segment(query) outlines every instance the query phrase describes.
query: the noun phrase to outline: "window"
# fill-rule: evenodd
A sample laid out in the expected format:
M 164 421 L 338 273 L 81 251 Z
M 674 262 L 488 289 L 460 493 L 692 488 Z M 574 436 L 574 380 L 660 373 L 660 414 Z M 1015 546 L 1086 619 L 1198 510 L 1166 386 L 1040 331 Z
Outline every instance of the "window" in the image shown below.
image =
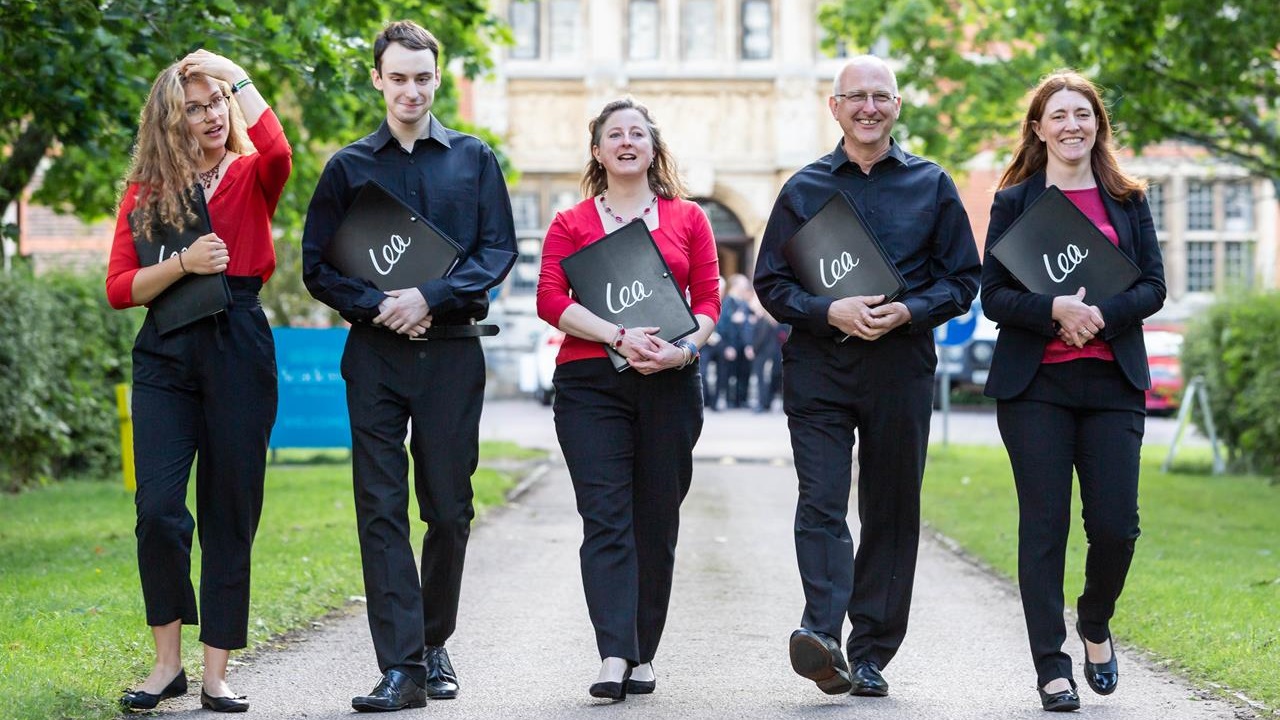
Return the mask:
M 1212 292 L 1214 288 L 1214 242 L 1187 242 L 1187 291 L 1192 292 Z
M 1163 186 L 1157 182 L 1151 182 L 1148 187 L 1147 192 L 1147 197 L 1153 219 L 1155 229 L 1159 231 L 1165 229 L 1164 214 L 1164 199 Z
M 1227 241 L 1224 245 L 1224 282 L 1229 289 L 1247 289 L 1253 286 L 1253 258 L 1254 242 Z
M 579 0 L 551 0 L 550 7 L 550 23 L 549 54 L 551 59 L 567 59 L 576 57 L 578 53 L 579 7 Z
M 659 57 L 659 10 L 657 0 L 631 0 L 628 7 L 628 37 L 629 41 L 628 56 L 630 60 L 651 60 Z
M 539 42 L 540 30 L 539 17 L 540 3 L 535 0 L 516 0 L 509 6 L 509 19 L 515 43 L 510 50 L 510 57 L 514 59 L 536 59 L 539 55 Z
M 770 59 L 772 52 L 772 22 L 771 9 L 769 0 L 743 0 L 741 8 L 741 57 L 745 60 Z
M 1213 230 L 1213 189 L 1211 184 L 1206 182 L 1189 181 L 1187 187 L 1187 230 Z
M 513 192 L 510 196 L 512 206 L 514 226 L 517 231 L 531 230 L 541 231 L 543 226 L 540 220 L 540 198 L 538 192 Z
M 683 5 L 681 11 L 681 57 L 686 60 L 713 60 L 716 56 L 716 4 L 714 0 L 687 0 Z
M 1248 232 L 1254 229 L 1253 195 L 1252 186 L 1248 181 L 1223 183 L 1224 217 L 1224 230 L 1230 232 Z

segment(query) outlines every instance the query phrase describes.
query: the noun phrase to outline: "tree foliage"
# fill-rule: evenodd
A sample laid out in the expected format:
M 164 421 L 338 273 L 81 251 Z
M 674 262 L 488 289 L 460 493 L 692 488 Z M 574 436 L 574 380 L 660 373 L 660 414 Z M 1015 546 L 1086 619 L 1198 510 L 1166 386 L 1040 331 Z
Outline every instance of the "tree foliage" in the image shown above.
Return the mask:
M 1133 4 L 1097 0 L 836 0 L 821 7 L 820 22 L 827 30 L 830 47 L 841 41 L 857 53 L 887 41 L 887 57 L 903 62 L 898 74 L 911 108 L 901 120 L 917 150 L 955 168 L 983 149 L 1016 138 L 1025 93 L 1045 74 L 1060 67 L 1076 68 L 1102 86 L 1123 142 L 1137 148 L 1164 140 L 1189 140 L 1260 175 L 1280 181 L 1280 15 L 1274 0 L 1153 0 Z
M 473 75 L 487 67 L 490 47 L 508 34 L 483 0 L 418 1 L 414 0 L 266 0 L 259 2 L 220 0 L 191 3 L 155 0 L 0 0 L 0 117 L 0 191 L 0 216 L 28 184 L 41 158 L 52 159 L 34 201 L 91 220 L 114 212 L 137 126 L 137 118 L 152 81 L 162 68 L 200 46 L 227 56 L 243 66 L 278 113 L 294 149 L 294 171 L 280 204 L 274 226 L 285 242 L 297 243 L 308 200 L 330 151 L 373 130 L 385 111 L 369 80 L 372 38 L 387 20 L 413 19 L 431 30 L 444 44 L 443 62 L 461 61 L 464 74 Z M 434 110 L 447 123 L 458 125 L 455 86 L 447 73 Z M 280 267 L 283 291 L 296 268 Z

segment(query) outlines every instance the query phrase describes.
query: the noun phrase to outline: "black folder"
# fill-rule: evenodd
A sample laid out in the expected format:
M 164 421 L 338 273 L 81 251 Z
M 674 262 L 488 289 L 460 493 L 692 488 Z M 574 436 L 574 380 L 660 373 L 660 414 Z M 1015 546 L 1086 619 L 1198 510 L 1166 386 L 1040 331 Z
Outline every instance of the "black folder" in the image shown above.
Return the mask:
M 782 249 L 784 257 L 806 291 L 815 295 L 839 299 L 847 297 L 885 295 L 885 303 L 895 300 L 905 289 L 906 285 L 900 273 L 854 206 L 842 192 L 837 192 L 787 240 Z
M 225 310 L 231 302 L 230 290 L 224 273 L 206 275 L 190 273 L 175 281 L 149 304 L 158 332 L 162 335 Z M 200 237 L 212 232 L 203 190 L 198 186 L 193 186 L 185 200 L 196 217 L 179 228 L 156 221 L 153 225 L 150 241 L 140 236 L 138 225 L 138 210 L 131 214 L 129 221 L 139 262 L 142 267 L 153 265 L 185 250 Z
M 370 280 L 380 291 L 415 287 L 429 280 L 444 277 L 455 267 L 462 255 L 461 246 L 376 181 L 368 181 L 361 188 L 337 231 L 324 252 L 324 259 L 346 276 Z
M 596 315 L 610 322 L 628 327 L 655 326 L 660 328 L 657 336 L 671 343 L 695 331 L 699 326 L 687 303 L 684 290 L 679 287 L 643 220 L 637 219 L 616 231 L 587 245 L 561 260 L 561 266 L 579 303 Z M 615 369 L 621 371 L 630 367 L 626 360 L 611 348 L 606 349 Z
M 1052 295 L 1073 295 L 1081 286 L 1086 289 L 1085 301 L 1095 304 L 1126 290 L 1140 277 L 1140 269 L 1100 231 L 1095 224 L 1055 186 L 1049 186 L 1001 235 L 989 250 L 1030 292 Z

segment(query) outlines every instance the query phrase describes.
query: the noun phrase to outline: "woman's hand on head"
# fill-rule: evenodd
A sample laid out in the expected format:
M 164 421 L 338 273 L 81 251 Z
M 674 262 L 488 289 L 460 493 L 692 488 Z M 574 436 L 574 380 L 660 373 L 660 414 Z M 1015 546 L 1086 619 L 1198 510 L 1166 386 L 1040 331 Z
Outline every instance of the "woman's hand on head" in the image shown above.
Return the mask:
M 193 73 L 206 75 L 221 80 L 230 84 L 247 77 L 247 73 L 236 64 L 227 58 L 203 49 L 199 49 L 185 56 L 180 63 L 180 70 L 185 77 Z

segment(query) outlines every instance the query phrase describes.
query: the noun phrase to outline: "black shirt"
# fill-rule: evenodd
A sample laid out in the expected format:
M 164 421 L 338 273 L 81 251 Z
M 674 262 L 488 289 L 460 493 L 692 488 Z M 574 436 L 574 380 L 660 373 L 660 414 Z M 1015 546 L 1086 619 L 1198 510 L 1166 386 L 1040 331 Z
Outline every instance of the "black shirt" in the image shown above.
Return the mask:
M 416 141 L 411 152 L 404 150 L 384 120 L 376 132 L 341 149 L 328 161 L 310 202 L 302 240 L 304 281 L 310 293 L 352 322 L 368 322 L 378 315 L 378 304 L 387 296 L 367 280 L 345 276 L 321 257 L 363 184 L 374 179 L 403 201 L 420 212 L 462 247 L 463 258 L 448 277 L 428 280 L 419 286 L 436 324 L 449 324 L 486 317 L 488 309 L 487 291 L 502 281 L 516 260 L 516 244 L 511 207 L 505 181 L 492 150 L 480 139 L 447 128 L 431 115 L 428 137 Z
M 762 305 L 777 320 L 819 337 L 836 334 L 826 318 L 833 299 L 810 294 L 803 288 L 781 252 L 784 243 L 839 190 L 853 202 L 904 279 L 907 288 L 898 299 L 910 312 L 909 332 L 925 332 L 967 311 L 977 291 L 981 265 L 969 220 L 953 181 L 938 165 L 903 151 L 893 140 L 888 153 L 866 173 L 845 155 L 842 142 L 829 154 L 801 169 L 782 187 L 764 232 L 753 281 Z

